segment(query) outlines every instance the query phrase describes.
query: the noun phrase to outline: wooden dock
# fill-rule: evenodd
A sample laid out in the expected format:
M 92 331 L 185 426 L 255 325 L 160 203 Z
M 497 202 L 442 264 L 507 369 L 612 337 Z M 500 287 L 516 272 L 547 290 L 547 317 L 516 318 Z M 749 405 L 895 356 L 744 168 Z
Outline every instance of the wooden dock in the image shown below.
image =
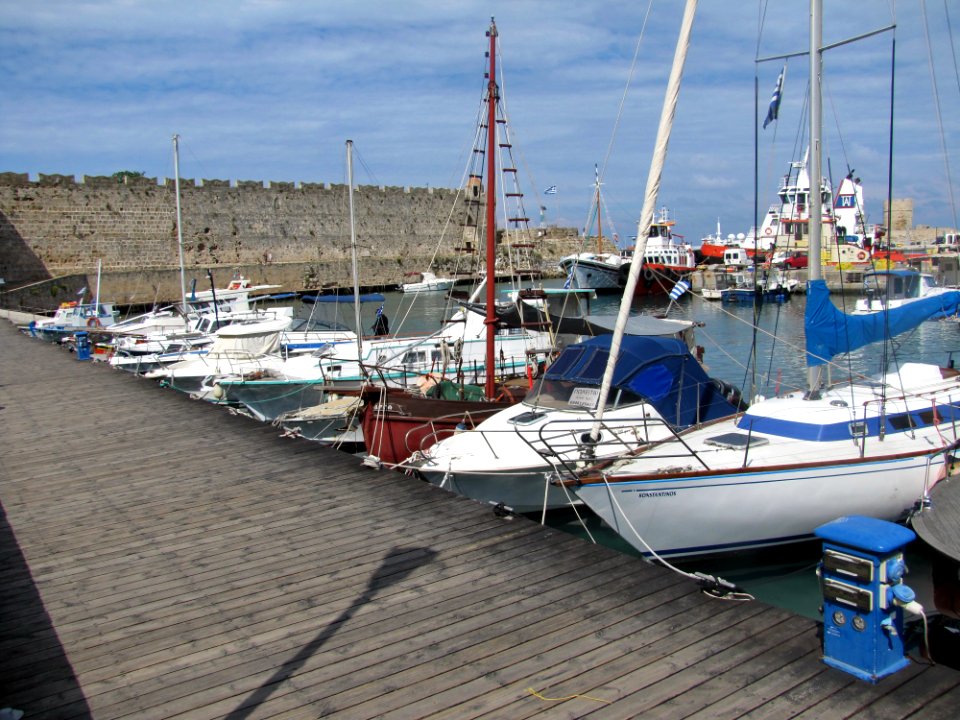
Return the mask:
M 401 475 L 362 467 L 357 458 L 279 435 L 277 430 L 96 363 L 80 362 L 62 349 L 17 334 L 11 325 L 0 321 L 0 554 L 0 707 L 19 708 L 32 718 L 161 719 L 336 718 L 788 718 L 954 718 L 960 701 L 960 672 L 919 662 L 873 686 L 822 664 L 816 623 L 762 603 L 721 601 L 701 594 L 692 582 L 636 559 L 521 519 L 500 518 L 486 507 Z

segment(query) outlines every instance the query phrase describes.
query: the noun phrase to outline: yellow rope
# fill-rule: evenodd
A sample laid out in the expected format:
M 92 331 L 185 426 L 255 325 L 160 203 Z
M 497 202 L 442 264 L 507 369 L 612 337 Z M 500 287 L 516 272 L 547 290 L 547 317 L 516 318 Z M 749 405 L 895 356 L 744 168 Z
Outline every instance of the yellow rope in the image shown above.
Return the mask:
M 541 700 L 555 702 L 557 702 L 580 698 L 586 699 L 606 704 L 611 704 L 613 701 L 610 701 L 586 695 L 578 694 L 557 698 L 552 698 L 546 697 L 532 687 L 528 687 L 527 691 L 534 696 Z

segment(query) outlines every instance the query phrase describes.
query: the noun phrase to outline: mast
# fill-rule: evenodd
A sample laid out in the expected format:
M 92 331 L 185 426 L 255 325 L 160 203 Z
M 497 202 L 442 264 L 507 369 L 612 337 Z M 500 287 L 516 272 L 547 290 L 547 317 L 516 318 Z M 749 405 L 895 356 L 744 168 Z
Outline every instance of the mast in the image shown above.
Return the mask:
M 808 271 L 808 283 L 822 279 L 821 260 L 822 234 L 822 197 L 821 193 L 822 131 L 822 0 L 810 0 L 810 79 L 811 85 L 809 110 L 810 142 L 808 171 L 810 192 L 809 202 Z M 808 395 L 811 399 L 816 397 L 822 382 L 822 365 L 808 367 Z
M 178 244 L 180 272 L 181 298 L 184 317 L 185 329 L 189 327 L 189 308 L 186 297 L 183 245 L 179 164 L 179 135 L 174 134 L 172 139 L 173 141 L 176 207 L 176 220 Z
M 637 235 L 637 242 L 623 294 L 611 343 L 608 361 L 605 369 L 596 411 L 596 418 L 590 434 L 594 442 L 599 440 L 604 408 L 609 394 L 616 362 L 630 311 L 633 297 L 637 285 L 656 204 L 671 131 L 679 95 L 680 82 L 690 41 L 693 21 L 698 0 L 687 0 L 658 128 Z
M 491 17 L 491 24 L 487 34 L 489 38 L 489 53 L 487 139 L 486 240 L 486 312 L 485 323 L 486 327 L 485 394 L 488 399 L 495 397 L 495 352 L 494 341 L 497 321 L 495 302 L 496 221 L 495 214 L 496 160 L 496 110 L 498 95 L 495 70 L 496 66 L 496 45 L 497 31 L 494 19 Z
M 595 164 L 595 174 L 597 222 L 597 254 L 602 253 L 602 239 L 601 216 L 600 184 L 598 168 Z
M 353 146 L 352 140 L 347 139 L 346 144 L 346 153 L 348 181 L 349 214 L 352 257 L 352 266 L 356 333 L 358 354 L 358 364 L 362 372 L 362 331 L 359 292 L 359 281 L 357 257 L 357 248 L 354 213 L 354 194 L 352 150 Z

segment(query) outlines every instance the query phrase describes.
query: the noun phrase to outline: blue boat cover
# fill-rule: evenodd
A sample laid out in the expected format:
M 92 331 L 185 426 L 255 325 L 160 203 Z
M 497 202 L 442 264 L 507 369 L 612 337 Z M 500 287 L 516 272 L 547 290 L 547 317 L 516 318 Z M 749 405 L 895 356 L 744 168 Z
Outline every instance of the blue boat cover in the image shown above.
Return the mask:
M 637 394 L 654 407 L 665 420 L 676 427 L 682 427 L 735 414 L 739 410 L 725 398 L 722 385 L 708 377 L 703 368 L 682 341 L 672 338 L 641 336 L 623 336 L 619 355 L 615 368 L 612 383 L 613 388 L 625 388 Z M 606 334 L 566 347 L 546 371 L 545 378 L 570 381 L 582 385 L 601 386 L 608 358 L 612 335 Z
M 354 295 L 334 295 L 305 295 L 300 297 L 302 301 L 313 303 L 354 303 Z M 359 300 L 361 303 L 368 302 L 385 302 L 385 296 L 379 293 L 359 294 Z
M 832 303 L 825 280 L 813 280 L 808 282 L 805 322 L 807 365 L 812 367 L 825 364 L 838 354 L 851 351 L 875 342 L 879 342 L 915 328 L 928 319 L 934 319 L 957 315 L 960 310 L 960 291 L 950 291 L 912 301 L 897 308 L 863 315 L 849 315 L 844 313 Z

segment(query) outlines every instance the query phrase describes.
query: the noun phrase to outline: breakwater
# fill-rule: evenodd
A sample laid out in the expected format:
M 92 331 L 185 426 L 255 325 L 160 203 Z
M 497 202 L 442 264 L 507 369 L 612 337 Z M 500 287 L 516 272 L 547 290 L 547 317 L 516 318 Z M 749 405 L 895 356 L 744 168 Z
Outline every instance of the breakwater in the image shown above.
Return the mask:
M 102 264 L 101 294 L 122 303 L 137 304 L 179 298 L 179 244 L 177 231 L 175 182 L 171 179 L 100 176 L 41 175 L 34 181 L 26 174 L 0 172 L 0 274 L 8 289 L 25 286 L 14 303 L 44 309 L 66 298 L 75 287 L 94 283 L 97 264 Z M 212 270 L 220 286 L 237 271 L 257 282 L 278 284 L 289 291 L 351 286 L 352 280 L 348 190 L 345 184 L 180 179 L 183 250 L 187 277 L 206 282 L 206 270 Z M 474 259 L 463 249 L 476 250 L 476 222 L 483 199 L 453 189 L 368 186 L 355 187 L 354 200 L 361 284 L 368 287 L 391 286 L 407 281 L 404 274 L 432 267 L 439 272 L 464 274 L 472 270 Z M 560 230 L 553 233 L 534 231 L 524 240 L 533 242 L 533 253 L 539 261 L 556 259 L 576 248 L 576 231 Z

